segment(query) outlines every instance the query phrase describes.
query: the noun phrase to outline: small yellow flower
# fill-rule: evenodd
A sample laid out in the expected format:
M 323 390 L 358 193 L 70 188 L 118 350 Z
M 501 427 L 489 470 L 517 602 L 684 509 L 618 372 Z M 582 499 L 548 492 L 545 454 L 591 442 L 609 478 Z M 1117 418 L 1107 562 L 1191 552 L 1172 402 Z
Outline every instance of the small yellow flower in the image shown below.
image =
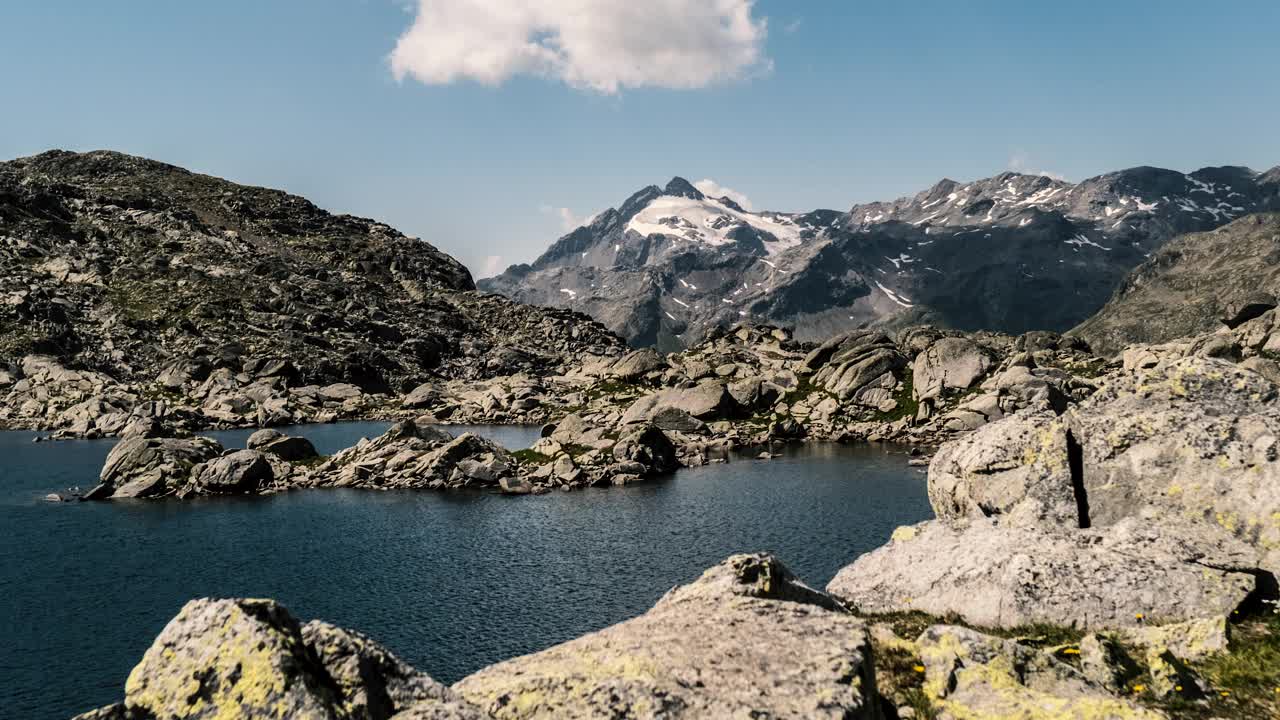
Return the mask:
M 1081 651 L 1076 648 L 1066 648 L 1062 650 L 1062 654 L 1071 655 L 1079 655 Z
M 1176 692 L 1182 692 L 1183 688 L 1181 685 L 1176 685 L 1174 689 L 1175 689 Z
M 1226 697 L 1230 695 L 1229 691 L 1224 690 L 1224 691 L 1219 692 L 1221 697 Z
M 1145 685 L 1139 684 L 1133 686 L 1133 693 L 1139 693 L 1145 691 Z
M 924 666 L 920 665 L 915 665 L 913 669 L 914 669 L 915 672 L 920 673 L 924 673 L 926 669 Z
M 1134 615 L 1137 620 L 1143 620 L 1145 616 L 1143 613 L 1138 613 Z

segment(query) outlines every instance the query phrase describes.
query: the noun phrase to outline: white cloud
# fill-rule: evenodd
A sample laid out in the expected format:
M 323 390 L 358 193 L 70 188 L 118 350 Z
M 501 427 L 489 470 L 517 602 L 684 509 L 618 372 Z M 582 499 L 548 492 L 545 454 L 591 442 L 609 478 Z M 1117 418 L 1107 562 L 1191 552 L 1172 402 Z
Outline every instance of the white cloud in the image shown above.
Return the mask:
M 411 77 L 425 84 L 446 84 L 466 79 L 493 86 L 519 74 L 558 78 L 572 87 L 613 94 L 624 88 L 653 87 L 680 89 L 700 88 L 770 67 L 762 51 L 767 32 L 766 19 L 753 17 L 753 0 L 469 0 L 417 0 L 417 13 L 411 26 L 399 39 L 389 59 L 396 79 Z
M 1065 181 L 1065 177 L 1061 174 L 1043 170 L 1032 170 L 1033 164 L 1029 155 L 1025 151 L 1019 150 L 1013 153 L 1008 162 L 1007 169 L 1018 173 L 1033 175 L 1040 175 L 1056 180 Z
M 710 179 L 704 179 L 693 183 L 695 187 L 705 195 L 715 198 L 727 197 L 735 202 L 743 208 L 750 211 L 755 209 L 751 201 L 746 195 L 731 188 L 725 187 Z
M 570 209 L 566 207 L 555 207 L 548 205 L 543 205 L 539 209 L 544 215 L 553 215 L 559 219 L 562 229 L 567 232 L 589 224 L 595 219 L 596 214 L 585 216 L 578 216 Z
M 485 257 L 481 268 L 480 277 L 485 278 L 497 276 L 505 269 L 504 260 L 504 256 L 496 255 L 490 255 Z

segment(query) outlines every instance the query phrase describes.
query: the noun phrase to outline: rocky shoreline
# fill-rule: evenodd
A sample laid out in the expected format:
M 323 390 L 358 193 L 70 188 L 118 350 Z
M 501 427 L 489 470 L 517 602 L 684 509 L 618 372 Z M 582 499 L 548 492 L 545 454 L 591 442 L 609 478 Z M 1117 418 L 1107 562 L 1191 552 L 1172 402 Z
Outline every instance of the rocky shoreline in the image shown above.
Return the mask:
M 648 349 L 592 359 L 562 374 L 536 378 L 522 374 L 479 381 L 446 380 L 426 383 L 397 398 L 354 393 L 341 405 L 347 418 L 395 420 L 388 433 L 323 459 L 312 453 L 294 456 L 298 439 L 277 438 L 274 447 L 224 448 L 191 432 L 209 416 L 182 410 L 184 403 L 135 405 L 122 426 L 123 411 L 91 420 L 94 427 L 119 427 L 122 440 L 87 499 L 186 497 L 221 494 L 260 494 L 307 487 L 356 487 L 374 489 L 496 488 L 513 495 L 629 484 L 679 469 L 723 461 L 733 452 L 756 449 L 766 458 L 782 443 L 875 441 L 903 444 L 922 457 L 927 449 L 1017 412 L 1055 413 L 1095 391 L 1092 374 L 1104 365 L 1073 341 L 1046 332 L 1015 337 L 992 334 L 964 334 L 917 326 L 891 336 L 875 331 L 852 332 L 820 345 L 796 343 L 780 328 L 744 325 L 718 333 L 691 350 L 667 355 Z M 456 439 L 434 428 L 454 424 L 543 424 L 542 437 L 532 447 L 512 453 L 470 434 Z M 13 393 L 51 387 L 33 378 L 78 375 L 28 358 L 23 366 L 40 370 L 18 381 Z M 256 418 L 252 413 L 215 426 L 244 426 Z M 79 436 L 69 429 L 53 437 Z M 287 379 L 278 384 L 292 393 Z

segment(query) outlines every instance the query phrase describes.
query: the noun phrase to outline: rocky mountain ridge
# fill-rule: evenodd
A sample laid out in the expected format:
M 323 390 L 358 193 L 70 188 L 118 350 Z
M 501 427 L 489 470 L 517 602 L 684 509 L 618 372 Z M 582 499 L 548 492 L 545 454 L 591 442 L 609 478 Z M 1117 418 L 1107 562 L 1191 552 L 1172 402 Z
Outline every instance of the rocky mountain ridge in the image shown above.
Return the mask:
M 429 244 L 374 221 L 327 213 L 304 199 L 279 191 L 243 186 L 149 160 L 111 152 L 74 153 L 55 151 L 0 164 L 0 423 L 15 427 L 72 428 L 79 434 L 115 434 L 132 419 L 180 413 L 195 427 L 222 424 L 272 424 L 339 417 L 367 404 L 363 397 L 404 393 L 431 378 L 485 378 L 519 373 L 554 374 L 588 356 L 618 354 L 622 342 L 598 324 L 572 311 L 540 309 L 477 293 L 467 269 Z M 113 416 L 100 428 L 94 419 Z
M 498 277 L 479 281 L 482 288 L 528 303 L 578 309 L 600 320 L 635 346 L 689 347 L 711 330 L 747 320 L 789 326 L 803 339 L 817 340 L 867 324 L 929 322 L 946 327 L 1014 332 L 1069 329 L 1101 307 L 1125 274 L 1171 238 L 1184 233 L 1209 230 L 1252 212 L 1280 208 L 1280 167 L 1264 174 L 1240 167 L 1206 168 L 1189 174 L 1143 166 L 1096 177 L 1074 184 L 1044 176 L 1012 173 L 964 184 L 947 179 L 912 197 L 855 206 L 847 212 L 748 213 L 726 198 L 708 198 L 679 177 L 662 189 L 652 185 L 560 239 L 531 265 L 513 266 Z
M 1115 353 L 1134 343 L 1162 343 L 1209 332 L 1223 324 L 1235 327 L 1280 305 L 1280 213 L 1262 213 L 1242 218 L 1210 232 L 1187 234 L 1165 245 L 1127 276 L 1108 303 L 1097 313 L 1072 331 L 1103 353 Z M 1280 352 L 1279 344 L 1267 352 Z

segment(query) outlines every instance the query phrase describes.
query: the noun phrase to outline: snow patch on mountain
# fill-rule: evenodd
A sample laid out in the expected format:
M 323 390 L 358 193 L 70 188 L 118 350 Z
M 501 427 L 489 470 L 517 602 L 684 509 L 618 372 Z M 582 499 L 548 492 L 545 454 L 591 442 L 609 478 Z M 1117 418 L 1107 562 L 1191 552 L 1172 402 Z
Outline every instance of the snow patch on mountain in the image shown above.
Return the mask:
M 775 214 L 763 215 L 736 210 L 715 199 L 700 199 L 665 195 L 655 199 L 628 222 L 627 230 L 646 237 L 659 235 L 717 246 L 734 244 L 730 233 L 741 226 L 749 226 L 773 238 L 764 240 L 765 251 L 771 255 L 800 244 L 802 228 L 789 218 Z

